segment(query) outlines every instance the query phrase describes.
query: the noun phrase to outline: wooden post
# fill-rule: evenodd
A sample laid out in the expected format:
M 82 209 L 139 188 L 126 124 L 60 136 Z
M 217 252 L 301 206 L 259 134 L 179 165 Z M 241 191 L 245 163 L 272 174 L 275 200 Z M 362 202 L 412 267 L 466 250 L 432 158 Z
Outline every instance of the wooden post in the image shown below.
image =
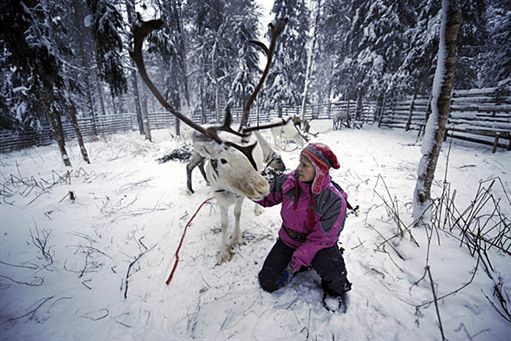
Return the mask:
M 385 111 L 385 106 L 387 99 L 384 94 L 379 99 L 381 102 L 379 106 L 378 121 L 378 127 L 380 127 L 382 122 Z
M 500 134 L 501 133 L 497 132 L 495 138 L 494 145 L 493 143 L 492 153 L 495 153 L 497 149 L 498 145 L 498 141 L 500 136 Z
M 406 131 L 410 130 L 410 127 L 412 119 L 414 108 L 414 106 L 418 91 L 418 87 L 417 86 L 415 90 L 410 104 L 409 115 L 406 123 L 405 130 Z

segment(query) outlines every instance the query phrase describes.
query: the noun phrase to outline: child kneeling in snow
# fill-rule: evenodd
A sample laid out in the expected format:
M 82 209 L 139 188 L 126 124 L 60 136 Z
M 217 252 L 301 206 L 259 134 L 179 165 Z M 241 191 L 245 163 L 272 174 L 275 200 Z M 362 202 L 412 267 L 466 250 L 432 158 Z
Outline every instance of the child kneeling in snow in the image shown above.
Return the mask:
M 340 297 L 351 288 L 341 251 L 337 245 L 338 238 L 344 226 L 347 208 L 347 194 L 338 189 L 333 183 L 329 174 L 330 166 L 336 169 L 340 167 L 336 156 L 327 145 L 316 143 L 305 146 L 300 155 L 300 162 L 296 170 L 286 175 L 282 175 L 272 183 L 270 193 L 257 203 L 265 207 L 282 204 L 281 209 L 282 225 L 279 232 L 277 241 L 269 253 L 259 274 L 259 281 L 261 286 L 265 291 L 272 292 L 288 284 L 298 271 L 312 267 L 321 276 L 322 286 L 326 294 L 336 297 Z

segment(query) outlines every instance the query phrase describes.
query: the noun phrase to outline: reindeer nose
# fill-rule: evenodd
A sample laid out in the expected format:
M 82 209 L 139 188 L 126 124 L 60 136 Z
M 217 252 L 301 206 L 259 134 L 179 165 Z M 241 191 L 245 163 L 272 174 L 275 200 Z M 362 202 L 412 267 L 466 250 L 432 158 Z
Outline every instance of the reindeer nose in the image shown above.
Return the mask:
M 256 189 L 257 193 L 264 197 L 269 194 L 270 190 L 270 186 L 268 182 L 265 179 L 264 182 L 260 185 L 262 185 L 261 187 L 257 187 Z

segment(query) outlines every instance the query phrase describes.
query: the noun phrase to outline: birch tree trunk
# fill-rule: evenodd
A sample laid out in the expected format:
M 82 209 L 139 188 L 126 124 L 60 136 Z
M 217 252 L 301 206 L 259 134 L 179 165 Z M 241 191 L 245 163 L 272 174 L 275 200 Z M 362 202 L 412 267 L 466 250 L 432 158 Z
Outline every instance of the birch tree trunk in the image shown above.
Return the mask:
M 316 47 L 316 43 L 318 34 L 318 28 L 320 16 L 321 0 L 317 1 L 316 15 L 313 30 L 311 48 L 309 53 L 305 79 L 304 90 L 302 98 L 301 115 L 301 121 L 305 122 L 307 100 L 309 91 L 309 87 L 312 80 L 312 68 L 313 66 Z
M 459 8 L 457 0 L 442 0 L 442 20 L 440 30 L 440 38 L 435 77 L 433 83 L 431 107 L 432 111 L 427 123 L 421 151 L 422 155 L 418 167 L 418 177 L 413 196 L 413 215 L 415 226 L 431 223 L 431 187 L 446 128 L 447 121 L 450 110 L 450 104 L 453 87 L 457 55 L 457 37 L 461 21 Z

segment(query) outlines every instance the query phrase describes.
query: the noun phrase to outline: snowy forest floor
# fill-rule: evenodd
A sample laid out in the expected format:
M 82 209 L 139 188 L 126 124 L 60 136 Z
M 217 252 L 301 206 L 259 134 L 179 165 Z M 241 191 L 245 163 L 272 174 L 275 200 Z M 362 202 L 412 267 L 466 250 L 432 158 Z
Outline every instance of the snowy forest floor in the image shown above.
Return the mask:
M 349 215 L 341 238 L 350 280 L 353 284 L 347 314 L 329 312 L 322 305 L 319 278 L 314 272 L 299 273 L 289 286 L 271 294 L 261 291 L 256 276 L 276 237 L 280 224 L 279 207 L 267 208 L 261 216 L 254 216 L 253 203 L 245 201 L 241 221 L 246 244 L 237 248 L 231 262 L 216 265 L 220 239 L 220 216 L 214 203 L 204 206 L 188 229 L 174 278 L 168 287 L 164 284 L 174 260 L 174 254 L 186 223 L 211 192 L 197 170 L 194 174 L 194 195 L 186 191 L 185 163 L 173 161 L 159 164 L 156 160 L 183 144 L 183 140 L 172 138 L 169 130 L 153 131 L 153 144 L 134 133 L 107 136 L 86 144 L 92 162 L 89 166 L 81 160 L 76 142 L 69 143 L 68 149 L 74 168 L 63 167 L 56 145 L 0 154 L 0 339 L 160 339 L 277 340 L 281 339 L 378 340 L 441 339 L 439 315 L 445 337 L 450 340 L 509 340 L 511 325 L 496 310 L 501 309 L 493 288 L 498 284 L 509 302 L 511 267 L 510 256 L 494 247 L 487 250 L 487 261 L 493 268 L 485 269 L 482 261 L 463 244 L 458 230 L 413 228 L 402 237 L 396 236 L 398 221 L 403 227 L 411 223 L 411 201 L 421 149 L 415 133 L 370 127 L 354 130 L 331 131 L 331 121 L 314 121 L 311 130 L 320 132 L 315 141 L 331 145 L 342 166 L 331 175 L 348 193 L 352 204 L 360 205 L 360 215 Z M 432 196 L 441 196 L 444 176 L 456 194 L 454 201 L 460 213 L 471 204 L 481 183 L 487 187 L 493 178 L 497 180 L 491 189 L 508 224 L 511 210 L 507 189 L 511 188 L 511 159 L 509 152 L 502 151 L 492 154 L 489 148 L 454 142 L 450 149 L 448 140 L 438 164 Z M 300 153 L 296 151 L 281 153 L 288 168 L 296 167 Z M 485 203 L 478 214 L 488 214 L 496 207 Z M 438 313 L 433 299 L 432 278 L 437 297 L 453 294 L 438 300 Z M 504 238 L 509 246 L 509 224 Z M 73 202 L 68 195 L 70 190 L 77 196 Z M 489 234 L 505 226 L 499 223 Z

